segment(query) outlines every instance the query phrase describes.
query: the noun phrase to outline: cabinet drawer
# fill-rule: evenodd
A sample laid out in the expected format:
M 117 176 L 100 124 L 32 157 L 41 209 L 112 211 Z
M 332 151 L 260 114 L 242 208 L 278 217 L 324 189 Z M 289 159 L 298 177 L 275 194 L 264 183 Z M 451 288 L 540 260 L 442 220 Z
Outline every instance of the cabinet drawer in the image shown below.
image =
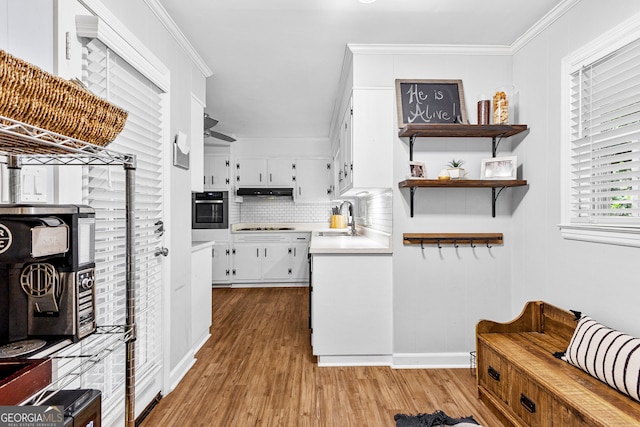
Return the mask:
M 523 420 L 526 425 L 533 427 L 545 427 L 551 425 L 551 405 L 552 399 L 546 392 L 535 383 L 529 380 L 516 369 L 514 368 L 509 370 L 509 390 L 508 395 L 509 405 L 518 417 Z
M 479 383 L 489 391 L 496 397 L 507 403 L 507 365 L 502 357 L 482 343 L 480 343 L 477 352 L 477 372 Z

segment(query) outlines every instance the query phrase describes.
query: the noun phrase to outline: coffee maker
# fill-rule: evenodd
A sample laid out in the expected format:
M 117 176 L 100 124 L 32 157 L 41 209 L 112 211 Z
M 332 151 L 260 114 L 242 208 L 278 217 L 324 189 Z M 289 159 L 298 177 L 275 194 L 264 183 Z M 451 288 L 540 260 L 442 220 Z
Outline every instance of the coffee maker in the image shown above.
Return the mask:
M 35 338 L 49 339 L 58 338 L 70 338 L 75 342 L 96 331 L 94 286 L 95 274 L 95 212 L 93 208 L 83 205 L 36 205 L 10 204 L 0 206 L 0 344 Z

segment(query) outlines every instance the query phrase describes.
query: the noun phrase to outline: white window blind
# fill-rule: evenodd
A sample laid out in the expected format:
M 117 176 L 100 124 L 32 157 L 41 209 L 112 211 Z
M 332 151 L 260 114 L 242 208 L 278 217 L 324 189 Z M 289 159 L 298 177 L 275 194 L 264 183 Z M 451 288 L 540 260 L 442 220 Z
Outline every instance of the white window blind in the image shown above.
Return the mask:
M 570 222 L 576 224 L 591 224 L 621 226 L 640 225 L 639 183 L 640 179 L 640 41 L 637 40 L 571 72 L 570 81 L 570 117 L 571 133 L 570 178 L 571 195 Z
M 84 47 L 83 80 L 92 92 L 127 110 L 129 114 L 124 130 L 108 147 L 114 150 L 135 155 L 137 160 L 135 175 L 135 238 L 134 242 L 137 339 L 135 343 L 136 389 L 144 387 L 144 383 L 159 372 L 162 360 L 161 337 L 161 294 L 162 278 L 160 260 L 154 256 L 154 248 L 162 246 L 158 223 L 162 220 L 163 184 L 162 117 L 162 91 L 97 39 L 87 39 Z M 125 180 L 123 167 L 118 166 L 89 166 L 86 173 L 84 189 L 87 203 L 96 209 L 96 303 L 98 310 L 98 325 L 123 325 L 125 321 Z M 124 344 L 122 348 L 85 376 L 86 385 L 103 390 L 103 413 L 108 412 L 108 406 L 120 404 L 124 396 L 123 390 L 125 367 Z

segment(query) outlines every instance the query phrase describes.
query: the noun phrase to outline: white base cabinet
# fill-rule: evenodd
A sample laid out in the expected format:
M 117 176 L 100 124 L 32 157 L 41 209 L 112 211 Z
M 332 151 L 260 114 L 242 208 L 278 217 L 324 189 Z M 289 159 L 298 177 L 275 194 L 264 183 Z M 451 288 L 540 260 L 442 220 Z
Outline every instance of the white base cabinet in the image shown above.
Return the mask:
M 312 254 L 311 313 L 312 340 L 313 354 L 319 356 L 355 356 L 392 355 L 392 254 Z
M 231 254 L 229 242 L 225 241 L 220 242 L 216 241 L 212 250 L 212 284 L 226 284 L 230 283 L 231 272 L 230 263 Z
M 211 291 L 212 277 L 212 250 L 210 245 L 203 248 L 192 252 L 191 261 L 191 278 L 192 282 L 191 291 L 191 342 L 192 346 L 196 351 L 208 338 L 210 333 L 209 329 L 212 322 L 212 295 Z
M 304 282 L 308 281 L 308 264 L 307 257 L 310 238 L 310 233 L 259 233 L 237 234 L 233 236 L 231 283 L 245 283 Z

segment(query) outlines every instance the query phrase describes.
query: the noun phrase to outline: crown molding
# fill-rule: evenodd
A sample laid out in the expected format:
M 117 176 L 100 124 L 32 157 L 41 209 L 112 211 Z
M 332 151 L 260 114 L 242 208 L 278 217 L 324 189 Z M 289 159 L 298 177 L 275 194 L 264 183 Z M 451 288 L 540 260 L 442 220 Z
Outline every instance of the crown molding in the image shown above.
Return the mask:
M 565 0 L 557 5 L 542 18 L 531 27 L 510 45 L 510 48 L 513 55 L 534 39 L 546 29 L 581 1 L 582 0 Z
M 355 54 L 405 55 L 428 54 L 445 54 L 458 55 L 462 54 L 469 55 L 511 55 L 512 53 L 510 46 L 491 45 L 448 45 L 414 44 L 347 44 L 348 50 Z
M 168 13 L 164 7 L 160 4 L 158 0 L 143 0 L 144 2 L 154 14 L 193 62 L 194 62 L 205 78 L 213 75 L 213 72 L 201 57 Z

